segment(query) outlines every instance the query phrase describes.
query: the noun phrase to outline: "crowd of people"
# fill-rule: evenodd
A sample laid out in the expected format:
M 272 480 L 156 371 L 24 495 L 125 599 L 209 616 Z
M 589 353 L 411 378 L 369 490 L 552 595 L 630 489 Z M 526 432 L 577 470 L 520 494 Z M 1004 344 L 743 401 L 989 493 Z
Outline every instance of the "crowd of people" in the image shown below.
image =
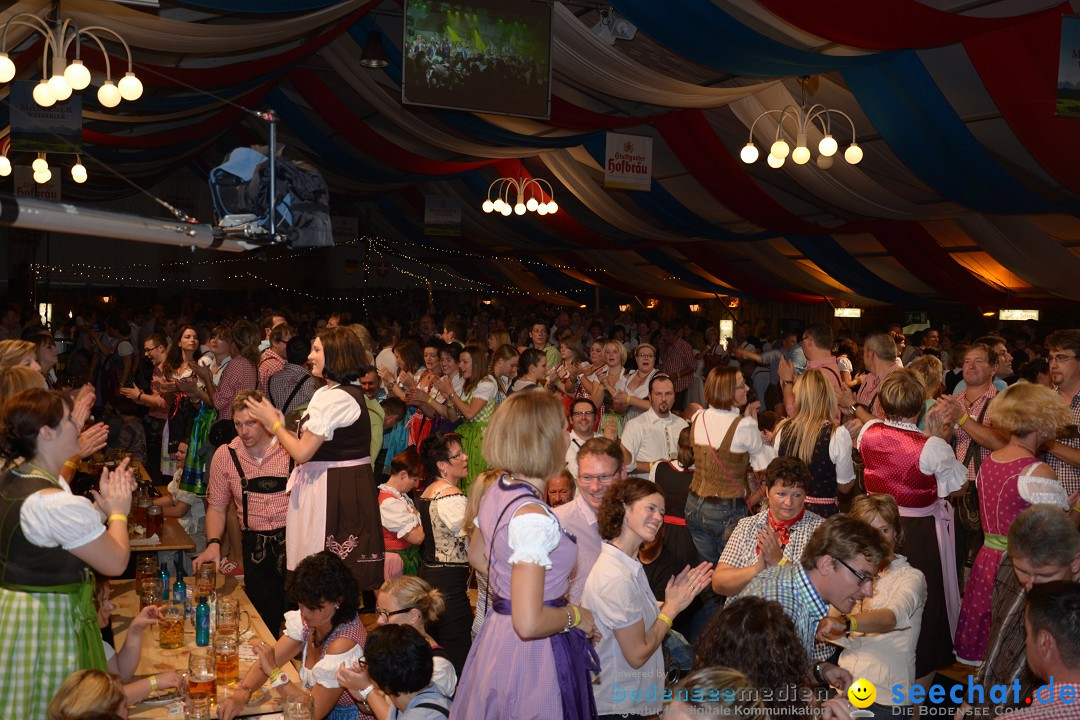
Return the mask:
M 958 712 L 1068 717 L 1060 702 L 1028 702 L 1044 680 L 1080 689 L 1080 330 L 951 336 L 932 326 L 909 337 L 898 327 L 861 334 L 819 325 L 758 339 L 743 322 L 723 342 L 712 325 L 522 309 L 422 315 L 412 321 L 265 310 L 257 321 L 170 315 L 158 306 L 104 317 L 85 307 L 62 332 L 4 315 L 0 345 L 0 636 L 7 682 L 0 685 L 0 705 L 21 717 L 78 718 L 93 694 L 106 718 L 176 677 L 133 678 L 138 642 L 107 663 L 95 612 L 109 603 L 94 581 L 124 573 L 129 557 L 127 518 L 135 483 L 126 460 L 81 490 L 78 463 L 107 447 L 136 457 L 167 491 L 157 504 L 185 525 L 198 547 L 184 562 L 243 574 L 247 593 L 278 642 L 256 647 L 257 661 L 219 712 L 227 720 L 287 661 L 300 665 L 301 691 L 312 693 L 318 718 L 676 717 L 723 704 L 738 713 L 781 716 L 816 706 L 835 718 L 851 717 L 846 690 L 860 677 L 879 688 L 869 712 L 879 718 L 914 714 L 942 668 L 965 662 L 979 685 L 1021 683 L 1005 703 L 972 697 Z M 137 627 L 160 620 L 149 608 Z

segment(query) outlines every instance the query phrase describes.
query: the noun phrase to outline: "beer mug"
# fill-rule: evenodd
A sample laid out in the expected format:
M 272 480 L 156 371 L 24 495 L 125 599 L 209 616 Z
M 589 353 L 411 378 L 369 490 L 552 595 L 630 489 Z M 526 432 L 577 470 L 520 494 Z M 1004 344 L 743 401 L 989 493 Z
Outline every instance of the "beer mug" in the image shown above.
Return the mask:
M 160 649 L 173 649 L 182 647 L 185 643 L 184 633 L 185 607 L 181 604 L 171 604 L 161 609 L 162 618 L 158 627 Z
M 160 541 L 162 539 L 164 522 L 163 510 L 161 506 L 157 505 L 150 505 L 147 509 L 146 532 L 147 536 L 157 535 Z
M 196 597 L 205 596 L 211 597 L 216 589 L 216 570 L 214 564 L 205 562 L 196 569 L 195 574 Z
M 215 660 L 215 678 L 218 686 L 236 684 L 239 680 L 238 640 L 235 635 L 218 633 L 214 634 L 213 645 Z
M 291 695 L 285 698 L 283 704 L 283 714 L 284 720 L 313 720 L 314 714 L 314 701 L 311 695 L 304 693 L 303 694 Z
M 163 602 L 161 582 L 159 577 L 143 579 L 139 589 L 140 610 L 152 604 L 157 605 Z
M 205 707 L 205 715 L 196 716 L 209 718 L 211 701 L 215 694 L 215 655 L 209 648 L 193 648 L 189 656 L 189 670 L 187 680 L 187 700 L 186 704 L 190 719 L 195 720 L 191 713 L 193 708 L 200 711 Z
M 143 553 L 137 555 L 136 566 L 136 590 L 141 589 L 143 581 L 147 579 L 159 579 L 159 564 L 156 554 L 152 553 Z
M 222 597 L 217 600 L 216 629 L 217 634 L 229 635 L 238 640 L 241 634 L 248 631 L 250 624 L 250 613 L 240 610 L 238 599 L 230 597 Z M 242 629 L 240 626 L 241 616 L 247 616 Z

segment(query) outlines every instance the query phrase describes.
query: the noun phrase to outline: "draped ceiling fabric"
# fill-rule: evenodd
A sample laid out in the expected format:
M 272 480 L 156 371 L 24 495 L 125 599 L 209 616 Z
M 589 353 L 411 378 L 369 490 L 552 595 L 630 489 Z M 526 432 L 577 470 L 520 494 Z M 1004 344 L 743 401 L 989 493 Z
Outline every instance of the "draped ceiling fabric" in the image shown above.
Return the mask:
M 83 155 L 92 180 L 64 189 L 65 199 L 91 203 L 115 200 L 185 169 L 202 176 L 235 146 L 267 141 L 267 127 L 250 112 L 273 107 L 279 115 L 279 139 L 291 154 L 319 167 L 331 186 L 334 213 L 362 218 L 363 231 L 383 236 L 377 252 L 435 266 L 455 285 L 567 305 L 590 300 L 595 288 L 640 297 L 695 299 L 727 295 L 799 304 L 833 301 L 925 307 L 948 303 L 991 306 L 1020 300 L 1044 307 L 1080 300 L 1080 119 L 1054 115 L 1062 15 L 1080 11 L 1080 2 L 988 0 L 970 11 L 962 0 L 666 0 L 610 0 L 613 9 L 638 27 L 636 39 L 607 44 L 591 32 L 600 14 L 581 3 L 553 5 L 551 118 L 540 120 L 401 105 L 401 0 L 163 0 L 157 12 L 96 0 L 64 0 L 60 12 L 83 26 L 104 24 L 127 39 L 146 90 L 141 100 L 108 110 L 84 91 Z M 761 113 L 803 103 L 801 76 L 814 76 L 807 99 L 851 115 L 864 161 L 851 167 L 841 157 L 853 134 L 846 121 L 834 117 L 831 129 L 841 148 L 830 171 L 789 161 L 780 169 L 742 163 L 738 154 Z M 625 191 L 604 188 L 605 141 L 609 130 L 653 139 L 654 173 L 649 190 Z M 561 210 L 553 215 L 503 218 L 479 210 L 491 184 L 499 177 L 546 179 Z M 457 196 L 463 207 L 460 237 L 424 236 L 424 195 Z M 39 78 L 43 42 L 23 26 L 11 26 L 6 45 L 24 81 Z M 382 33 L 390 65 L 375 71 L 358 64 L 370 33 Z M 0 24 L 24 11 L 47 18 L 51 0 L 15 0 L 0 11 Z M 774 115 L 755 125 L 752 139 L 764 155 L 778 132 Z M 106 64 L 98 48 L 84 43 L 82 57 L 98 79 Z M 127 70 L 123 48 L 105 38 L 114 77 Z M 0 86 L 0 139 L 9 135 L 8 88 Z M 814 126 L 807 135 L 813 155 L 822 132 Z M 781 130 L 791 146 L 795 139 L 787 122 Z

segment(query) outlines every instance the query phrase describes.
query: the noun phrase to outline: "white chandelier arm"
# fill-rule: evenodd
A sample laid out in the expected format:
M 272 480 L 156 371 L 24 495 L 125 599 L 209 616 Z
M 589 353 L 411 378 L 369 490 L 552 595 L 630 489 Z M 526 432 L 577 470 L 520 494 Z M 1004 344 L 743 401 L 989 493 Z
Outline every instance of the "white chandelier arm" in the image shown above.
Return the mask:
M 108 77 L 108 54 L 105 52 L 103 44 L 93 32 L 99 31 L 103 31 L 108 33 L 116 38 L 124 48 L 126 54 L 128 65 L 128 72 L 133 72 L 132 61 L 132 55 L 129 47 L 126 41 L 117 33 L 109 28 L 101 26 L 91 26 L 77 31 L 81 35 L 88 35 L 97 41 L 103 52 L 106 56 L 107 74 Z
M 554 200 L 553 189 L 549 181 L 543 178 L 531 178 L 526 185 L 537 185 L 540 189 L 541 195 L 540 200 L 543 201 L 544 185 L 547 185 L 547 196 Z
M 42 34 L 52 48 L 54 54 L 59 54 L 57 47 L 57 42 L 52 33 L 52 29 L 39 17 L 30 13 L 22 13 L 12 17 L 5 24 L 3 33 L 0 39 L 0 52 L 7 52 L 7 36 L 8 28 L 13 24 L 31 28 L 33 30 Z
M 760 120 L 764 117 L 771 114 L 779 114 L 784 111 L 776 110 L 767 110 L 758 115 L 755 119 L 751 125 L 749 132 L 749 138 L 748 142 L 753 142 L 753 133 L 757 123 Z
M 106 70 L 106 79 L 107 81 L 111 80 L 111 65 L 109 55 L 102 41 L 94 34 L 83 30 L 82 33 L 96 42 L 104 57 Z

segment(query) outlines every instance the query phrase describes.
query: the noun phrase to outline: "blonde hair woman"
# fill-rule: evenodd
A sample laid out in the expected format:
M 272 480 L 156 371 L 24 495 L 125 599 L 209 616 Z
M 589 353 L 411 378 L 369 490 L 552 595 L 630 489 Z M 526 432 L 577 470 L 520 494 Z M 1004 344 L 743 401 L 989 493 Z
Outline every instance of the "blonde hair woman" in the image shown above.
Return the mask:
M 427 632 L 427 627 L 441 615 L 445 608 L 442 594 L 423 579 L 412 576 L 403 576 L 386 582 L 376 593 L 376 622 L 380 625 L 394 624 L 411 626 L 421 634 L 433 650 L 433 670 L 431 682 L 445 697 L 454 697 L 458 676 L 453 666 L 440 646 Z M 385 720 L 390 716 L 391 701 L 381 692 L 362 693 L 372 684 L 365 665 L 355 664 L 351 667 L 338 669 L 338 680 L 357 700 L 366 701 L 376 720 Z
M 528 392 L 511 395 L 494 414 L 484 439 L 483 450 L 492 465 L 506 468 L 509 474 L 494 482 L 482 501 L 477 520 L 484 553 L 470 552 L 470 561 L 489 573 L 492 607 L 470 651 L 451 713 L 452 718 L 497 717 L 534 718 L 595 716 L 589 671 L 599 666 L 589 641 L 594 632 L 593 616 L 587 609 L 565 604 L 577 552 L 575 539 L 563 532 L 558 520 L 544 501 L 545 482 L 562 468 L 569 440 L 561 401 L 550 393 Z
M 27 366 L 37 372 L 42 370 L 36 358 L 37 348 L 33 342 L 22 340 L 2 340 L 0 344 L 0 370 L 19 365 Z
M 779 455 L 797 457 L 805 462 L 810 469 L 811 481 L 805 502 L 807 509 L 823 517 L 828 517 L 838 512 L 838 492 L 848 492 L 854 484 L 855 476 L 852 460 L 852 439 L 847 429 L 835 421 L 836 393 L 821 370 L 811 369 L 800 375 L 794 386 L 794 413 L 776 428 L 773 445 Z
M 128 717 L 126 697 L 120 679 L 101 670 L 86 669 L 76 671 L 65 680 L 49 703 L 47 709 L 47 720 L 80 720 L 91 717 L 98 718 L 116 717 L 123 718 Z

